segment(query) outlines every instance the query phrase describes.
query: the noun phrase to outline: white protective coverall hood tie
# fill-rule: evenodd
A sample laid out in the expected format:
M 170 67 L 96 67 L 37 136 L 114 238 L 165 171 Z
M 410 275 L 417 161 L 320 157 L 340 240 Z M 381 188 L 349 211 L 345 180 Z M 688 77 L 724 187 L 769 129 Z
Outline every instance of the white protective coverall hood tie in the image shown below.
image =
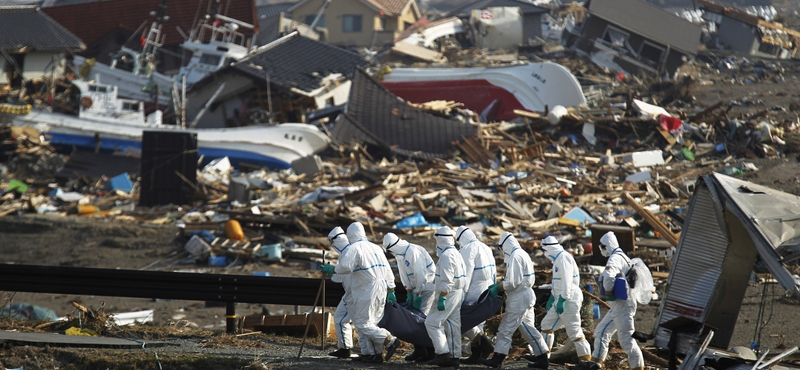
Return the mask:
M 536 329 L 535 324 L 534 306 L 536 298 L 532 289 L 535 279 L 533 263 L 528 253 L 522 249 L 519 243 L 511 233 L 506 232 L 501 235 L 498 245 L 503 252 L 506 269 L 506 274 L 502 283 L 502 288 L 506 293 L 506 313 L 502 318 L 497 331 L 497 339 L 495 347 L 495 354 L 507 355 L 511 346 L 511 339 L 514 331 L 519 330 L 523 337 L 531 346 L 536 356 L 546 355 L 550 350 L 540 332 Z
M 335 274 L 330 278 L 334 282 L 342 283 L 345 293 L 338 305 L 334 313 L 334 317 L 335 329 L 337 333 L 337 347 L 341 350 L 348 350 L 340 353 L 350 355 L 349 349 L 353 348 L 352 335 L 352 314 L 348 313 L 348 309 L 353 310 L 355 308 L 350 279 L 350 274 Z M 339 261 L 349 259 L 349 241 L 343 229 L 337 226 L 328 234 L 328 239 L 332 246 L 339 254 Z M 331 355 L 338 356 L 333 353 Z
M 577 354 L 580 360 L 587 361 L 591 359 L 591 351 L 589 343 L 585 338 L 581 326 L 580 310 L 583 302 L 583 294 L 580 288 L 580 271 L 572 255 L 564 251 L 563 247 L 554 236 L 548 236 L 540 243 L 547 257 L 553 263 L 552 288 L 553 303 L 540 324 L 548 346 L 552 348 L 554 340 L 554 332 L 564 326 L 568 336 L 575 344 Z M 560 304 L 562 312 L 558 314 Z
M 634 321 L 634 316 L 637 308 L 635 299 L 624 300 L 618 299 L 608 302 L 611 308 L 596 326 L 594 334 L 595 338 L 594 348 L 591 359 L 601 364 L 606 358 L 611 338 L 616 332 L 618 341 L 628 357 L 629 364 L 632 369 L 643 368 L 644 362 L 640 348 L 632 336 L 635 330 Z M 613 232 L 609 232 L 601 237 L 600 244 L 606 246 L 608 257 L 605 269 L 601 275 L 604 289 L 608 292 L 612 292 L 617 274 L 625 276 L 631 267 L 631 261 L 619 246 L 619 242 Z M 629 286 L 627 296 L 631 296 Z M 601 245 L 601 253 L 604 250 Z
M 437 358 L 458 361 L 461 355 L 461 316 L 460 312 L 466 286 L 466 273 L 462 256 L 455 248 L 455 233 L 450 227 L 442 227 L 435 234 L 437 253 L 439 257 L 436 266 L 434 294 L 438 304 L 439 296 L 445 296 L 445 306 L 443 310 L 433 309 L 425 321 L 426 329 L 432 341 Z
M 488 289 L 490 285 L 494 284 L 496 280 L 496 272 L 495 259 L 491 248 L 477 239 L 477 238 L 471 229 L 465 226 L 460 226 L 456 231 L 456 241 L 460 248 L 460 252 L 464 261 L 467 278 L 467 289 L 464 301 L 466 303 L 473 303 L 477 301 L 482 293 Z M 478 325 L 464 332 L 464 336 L 469 340 L 462 347 L 464 354 L 471 354 L 471 347 L 470 343 L 483 333 L 485 322 Z
M 347 252 L 348 258 L 344 261 L 340 260 L 333 272 L 340 274 L 351 274 L 351 283 L 355 305 L 353 316 L 353 321 L 359 333 L 359 342 L 363 355 L 369 356 L 382 354 L 384 344 L 393 336 L 386 330 L 378 327 L 377 324 L 383 315 L 387 294 L 387 289 L 394 289 L 394 275 L 381 247 L 368 241 L 364 227 L 359 222 L 354 222 L 347 228 L 347 236 L 351 243 Z

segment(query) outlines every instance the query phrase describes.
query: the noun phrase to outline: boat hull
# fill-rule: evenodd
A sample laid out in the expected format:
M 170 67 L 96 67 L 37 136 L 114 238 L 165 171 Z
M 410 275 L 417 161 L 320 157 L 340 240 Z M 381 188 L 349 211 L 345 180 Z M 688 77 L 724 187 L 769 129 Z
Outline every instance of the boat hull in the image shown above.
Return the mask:
M 49 142 L 56 147 L 75 148 L 82 150 L 122 151 L 131 150 L 142 150 L 141 140 L 143 131 L 158 131 L 171 132 L 182 131 L 196 133 L 198 141 L 198 152 L 206 161 L 227 156 L 235 167 L 244 164 L 267 167 L 271 169 L 289 169 L 294 160 L 320 152 L 328 146 L 329 138 L 313 125 L 293 123 L 270 126 L 255 126 L 219 129 L 190 129 L 182 130 L 174 126 L 165 125 L 133 127 L 126 125 L 92 122 L 65 115 L 49 113 L 32 113 L 28 115 L 16 117 L 12 123 L 16 126 L 30 126 L 49 136 Z
M 586 100 L 579 82 L 566 68 L 555 63 L 544 62 L 500 67 L 470 68 L 399 68 L 385 75 L 382 83 L 389 91 L 412 103 L 422 103 L 435 100 L 450 100 L 463 103 L 464 107 L 480 114 L 486 112 L 485 116 L 491 120 L 510 120 L 517 118 L 514 109 L 542 112 L 557 105 L 568 106 L 586 105 Z

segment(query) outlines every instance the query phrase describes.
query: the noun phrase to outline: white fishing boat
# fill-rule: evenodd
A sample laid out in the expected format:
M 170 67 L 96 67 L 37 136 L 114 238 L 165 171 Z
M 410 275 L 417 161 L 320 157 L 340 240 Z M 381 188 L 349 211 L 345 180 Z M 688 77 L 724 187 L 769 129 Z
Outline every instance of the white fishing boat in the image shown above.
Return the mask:
M 137 51 L 124 47 L 114 56 L 111 65 L 96 62 L 87 67 L 90 71 L 86 77 L 100 83 L 118 85 L 120 97 L 138 100 L 149 103 L 155 102 L 155 95 L 158 94 L 158 106 L 163 107 L 169 104 L 170 92 L 175 86 L 183 87 L 183 76 L 186 76 L 186 86 L 190 86 L 207 74 L 244 57 L 248 52 L 248 38 L 238 30 L 242 28 L 253 29 L 253 25 L 219 14 L 209 14 L 196 26 L 186 41 L 180 44 L 184 50 L 191 52 L 191 57 L 186 65 L 181 67 L 178 74 L 174 76 L 168 76 L 155 71 L 155 60 L 157 49 L 163 46 L 165 36 L 162 32 L 163 22 L 167 20 L 166 9 L 162 1 L 157 12 L 153 13 L 154 19 L 147 34 L 142 40 L 142 51 Z M 87 61 L 84 57 L 74 56 L 73 63 L 77 69 L 81 69 Z
M 196 133 L 198 142 L 198 153 L 208 159 L 228 157 L 234 165 L 245 163 L 277 169 L 289 168 L 294 160 L 320 152 L 329 145 L 329 138 L 315 126 L 301 123 L 287 123 L 268 126 L 252 126 L 211 129 L 194 129 L 162 124 L 160 110 L 145 116 L 142 101 L 119 98 L 117 86 L 77 80 L 72 84 L 80 90 L 80 105 L 78 116 L 42 111 L 34 111 L 26 115 L 16 116 L 12 122 L 16 126 L 30 126 L 49 136 L 50 144 L 59 147 L 75 147 L 93 150 L 97 148 L 106 151 L 123 151 L 129 149 L 141 150 L 142 131 L 183 131 Z
M 549 62 L 494 67 L 472 68 L 398 68 L 384 75 L 382 83 L 389 91 L 402 98 L 413 103 L 422 103 L 434 100 L 450 100 L 463 103 L 466 108 L 484 115 L 494 120 L 510 120 L 515 118 L 514 109 L 520 109 L 541 112 L 547 107 L 552 108 L 557 105 L 568 107 L 586 105 L 586 99 L 580 84 L 574 75 L 561 65 Z

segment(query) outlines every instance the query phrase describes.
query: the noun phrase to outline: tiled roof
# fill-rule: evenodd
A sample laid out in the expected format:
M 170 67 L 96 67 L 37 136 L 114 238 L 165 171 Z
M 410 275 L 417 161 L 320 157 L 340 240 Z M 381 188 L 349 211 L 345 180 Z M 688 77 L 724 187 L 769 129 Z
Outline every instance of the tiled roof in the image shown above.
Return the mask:
M 13 6 L 9 7 L 0 7 L 0 40 L 0 50 L 18 50 L 24 48 L 35 50 L 72 51 L 80 50 L 86 48 L 80 39 L 35 6 Z
M 49 7 L 41 9 L 47 14 L 83 40 L 87 45 L 91 45 L 113 31 L 120 28 L 133 32 L 144 24 L 148 27 L 152 21 L 150 12 L 157 10 L 161 0 L 107 0 Z M 203 17 L 210 9 L 209 5 L 213 0 L 188 1 L 184 0 L 166 0 L 167 14 L 171 18 L 164 23 L 162 32 L 166 37 L 165 44 L 176 44 L 185 41 L 178 28 L 186 35 L 191 33 L 196 17 Z M 257 26 L 258 23 L 254 0 L 224 1 L 220 14 Z M 253 34 L 251 30 L 241 27 L 238 32 L 248 35 Z M 146 33 L 148 28 L 143 28 L 142 32 Z
M 484 9 L 492 7 L 519 7 L 523 14 L 538 14 L 549 13 L 549 9 L 537 6 L 525 1 L 519 0 L 478 0 L 457 8 L 449 12 L 447 16 L 457 16 L 462 17 L 469 16 L 470 12 L 475 9 Z
M 353 79 L 345 115 L 340 116 L 332 133 L 334 142 L 338 144 L 348 143 L 354 139 L 366 142 L 405 156 L 422 159 L 448 155 L 454 142 L 474 135 L 477 129 L 474 125 L 434 115 L 409 105 L 391 93 L 365 72 L 359 68 Z
M 405 9 L 409 2 L 414 0 L 365 0 L 374 5 L 380 9 L 382 9 L 389 13 L 398 15 Z
M 351 78 L 356 68 L 366 66 L 369 62 L 356 53 L 302 36 L 297 32 L 292 33 L 264 46 L 232 66 L 219 71 L 218 73 L 231 68 L 249 76 L 263 81 L 269 73 L 271 83 L 290 88 L 295 88 L 305 91 L 312 91 L 322 86 L 322 79 L 331 74 L 338 73 Z
M 271 16 L 279 14 L 283 12 L 287 12 L 289 8 L 296 4 L 296 2 L 283 2 L 273 4 L 261 5 L 257 6 L 257 12 L 259 19 L 262 19 Z

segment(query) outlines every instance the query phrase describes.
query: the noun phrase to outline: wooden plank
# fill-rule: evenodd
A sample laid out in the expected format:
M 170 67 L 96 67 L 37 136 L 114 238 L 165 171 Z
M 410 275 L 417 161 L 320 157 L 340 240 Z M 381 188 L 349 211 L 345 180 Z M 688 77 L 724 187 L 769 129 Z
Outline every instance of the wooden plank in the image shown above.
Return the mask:
M 625 191 L 622 197 L 623 200 L 630 206 L 641 216 L 645 219 L 645 221 L 660 233 L 664 239 L 668 241 L 673 246 L 677 246 L 679 241 L 679 234 L 674 233 L 654 215 L 648 210 L 643 207 Z

